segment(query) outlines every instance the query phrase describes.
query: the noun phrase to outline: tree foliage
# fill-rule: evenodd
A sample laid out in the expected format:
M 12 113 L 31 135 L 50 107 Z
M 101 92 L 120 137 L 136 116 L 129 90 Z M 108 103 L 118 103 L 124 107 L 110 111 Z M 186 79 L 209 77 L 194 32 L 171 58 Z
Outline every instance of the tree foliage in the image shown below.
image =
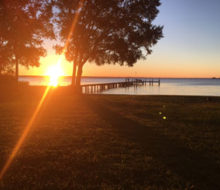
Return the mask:
M 39 62 L 40 56 L 46 56 L 46 51 L 43 47 L 43 37 L 50 38 L 54 38 L 53 26 L 49 19 L 52 15 L 52 8 L 47 4 L 51 1 L 43 0 L 1 0 L 0 3 L 0 73 L 9 71 L 15 68 L 16 74 L 16 79 L 18 76 L 18 64 L 23 65 L 27 67 L 32 66 L 39 66 Z
M 99 65 L 106 64 L 116 64 L 132 66 L 140 59 L 146 58 L 146 56 L 152 52 L 151 47 L 155 45 L 162 36 L 162 27 L 152 24 L 158 13 L 158 7 L 160 4 L 160 0 L 109 0 L 105 1 L 101 0 L 55 0 L 56 10 L 56 18 L 60 39 L 64 44 L 68 37 L 68 45 L 65 51 L 66 59 L 74 62 L 75 67 L 78 67 L 76 85 L 79 86 L 83 65 L 87 62 L 93 62 Z M 70 36 L 69 34 L 74 23 L 74 18 L 78 17 L 76 24 Z M 60 46 L 56 46 L 57 52 L 63 52 L 60 50 L 64 47 Z M 73 70 L 73 77 L 75 75 Z

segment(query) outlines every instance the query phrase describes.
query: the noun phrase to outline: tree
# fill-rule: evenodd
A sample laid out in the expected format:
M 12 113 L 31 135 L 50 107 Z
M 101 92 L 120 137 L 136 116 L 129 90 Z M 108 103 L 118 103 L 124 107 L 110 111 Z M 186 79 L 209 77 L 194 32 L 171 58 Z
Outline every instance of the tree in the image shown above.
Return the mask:
M 94 62 L 98 65 L 109 64 L 116 64 L 132 66 L 140 59 L 143 59 L 152 52 L 151 47 L 157 43 L 162 36 L 162 27 L 152 24 L 158 13 L 159 0 L 109 0 L 105 1 L 101 0 L 55 0 L 56 10 L 56 20 L 59 31 L 60 40 L 66 45 L 56 46 L 57 53 L 63 52 L 68 60 L 73 62 L 73 86 L 79 87 L 81 78 L 83 65 L 87 62 Z M 76 70 L 77 70 L 76 80 L 74 79 Z
M 10 53 L 8 52 L 6 47 L 5 47 L 6 45 L 4 41 L 5 40 L 0 39 L 0 76 L 4 74 L 5 73 L 10 73 L 14 70 L 13 69 L 11 64 L 9 64 L 10 62 Z
M 0 3 L 0 68 L 0 73 L 5 72 L 15 67 L 15 72 L 16 80 L 18 80 L 19 69 L 19 65 L 23 65 L 27 67 L 32 66 L 39 66 L 40 56 L 46 56 L 46 51 L 43 47 L 43 37 L 50 38 L 54 38 L 53 26 L 49 19 L 52 14 L 52 8 L 48 6 L 49 0 L 9 0 L 2 0 Z

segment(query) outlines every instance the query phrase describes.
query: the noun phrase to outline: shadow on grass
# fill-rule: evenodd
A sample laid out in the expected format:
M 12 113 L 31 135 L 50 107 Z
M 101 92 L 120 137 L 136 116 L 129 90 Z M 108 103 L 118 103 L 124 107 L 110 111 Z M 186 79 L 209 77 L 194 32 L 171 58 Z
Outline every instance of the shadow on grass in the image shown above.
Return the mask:
M 103 119 L 113 126 L 116 131 L 121 135 L 134 141 L 142 146 L 146 152 L 151 154 L 155 159 L 164 164 L 172 171 L 184 180 L 194 184 L 196 189 L 220 189 L 220 169 L 216 162 L 210 157 L 205 156 L 204 153 L 198 152 L 193 151 L 188 148 L 180 141 L 176 141 L 172 140 L 167 136 L 163 135 L 149 127 L 142 125 L 139 123 L 124 117 L 119 113 L 113 111 L 108 108 L 105 104 L 100 102 L 93 99 L 86 95 L 83 99 L 86 104 L 96 113 Z

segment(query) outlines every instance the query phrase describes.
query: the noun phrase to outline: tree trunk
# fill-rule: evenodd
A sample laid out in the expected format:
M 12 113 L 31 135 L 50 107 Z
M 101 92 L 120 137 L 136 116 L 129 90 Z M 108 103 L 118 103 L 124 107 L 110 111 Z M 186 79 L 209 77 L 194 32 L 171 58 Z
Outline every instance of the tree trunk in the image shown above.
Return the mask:
M 76 86 L 76 78 L 77 68 L 77 64 L 79 60 L 78 59 L 78 52 L 79 51 L 75 50 L 76 52 L 73 62 L 73 66 L 72 81 L 72 85 L 74 89 Z
M 80 87 L 81 82 L 82 70 L 83 64 L 79 64 L 78 67 L 77 75 L 76 80 L 76 90 L 79 92 L 81 92 L 81 85 Z
M 15 76 L 16 82 L 18 82 L 19 70 L 19 64 L 17 59 L 16 59 L 15 72 Z
M 73 64 L 73 68 L 72 79 L 72 86 L 75 87 L 76 83 L 76 65 L 77 67 L 76 59 Z

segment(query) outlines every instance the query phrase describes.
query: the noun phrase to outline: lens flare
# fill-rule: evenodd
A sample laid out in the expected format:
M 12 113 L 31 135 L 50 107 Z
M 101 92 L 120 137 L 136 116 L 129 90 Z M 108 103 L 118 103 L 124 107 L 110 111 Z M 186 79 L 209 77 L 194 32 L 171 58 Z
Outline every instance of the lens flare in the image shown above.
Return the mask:
M 25 140 L 35 120 L 45 100 L 50 89 L 50 86 L 48 86 L 45 91 L 42 97 L 33 114 L 28 123 L 25 127 L 24 130 L 15 146 L 12 151 L 8 159 L 0 172 L 0 181 L 11 164 L 17 153 L 21 147 Z

